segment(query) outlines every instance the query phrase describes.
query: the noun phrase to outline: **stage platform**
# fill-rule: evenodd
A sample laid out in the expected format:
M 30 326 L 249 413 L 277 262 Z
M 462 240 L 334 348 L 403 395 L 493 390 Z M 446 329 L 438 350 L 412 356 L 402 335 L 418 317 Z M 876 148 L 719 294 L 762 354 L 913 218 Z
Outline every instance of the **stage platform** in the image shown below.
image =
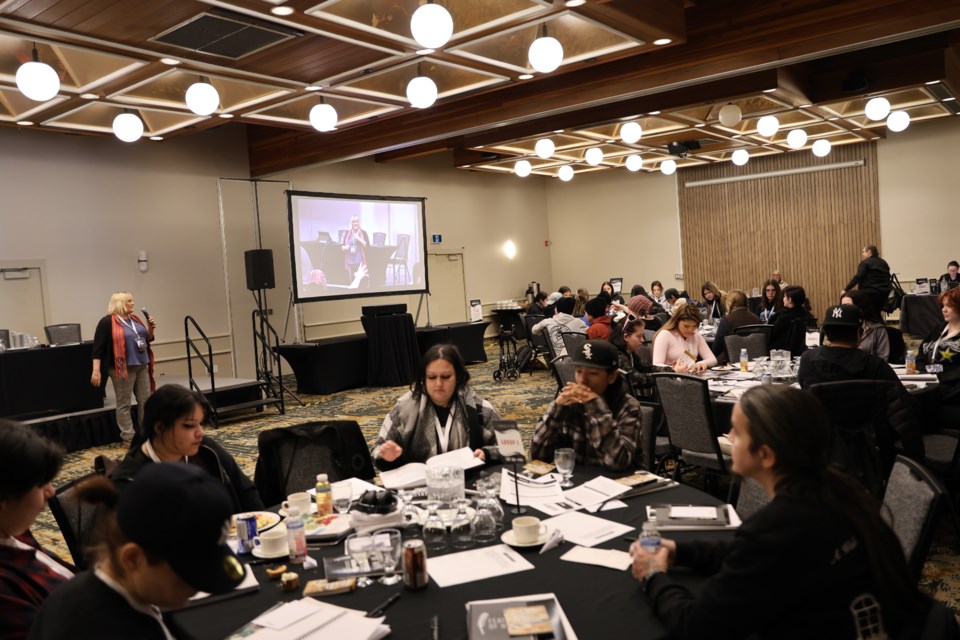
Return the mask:
M 79 411 L 16 417 L 10 417 L 29 425 L 46 437 L 59 443 L 69 452 L 121 441 L 115 415 L 116 401 L 111 382 L 107 384 L 105 390 L 104 407 Z M 217 376 L 215 380 L 216 386 L 216 398 L 218 406 L 225 406 L 260 398 L 259 383 L 255 380 Z M 176 384 L 189 387 L 189 379 L 185 376 L 161 375 L 156 378 L 157 385 Z M 211 381 L 208 376 L 195 380 L 206 397 L 211 398 Z M 138 424 L 138 414 L 135 398 L 132 407 L 133 423 Z

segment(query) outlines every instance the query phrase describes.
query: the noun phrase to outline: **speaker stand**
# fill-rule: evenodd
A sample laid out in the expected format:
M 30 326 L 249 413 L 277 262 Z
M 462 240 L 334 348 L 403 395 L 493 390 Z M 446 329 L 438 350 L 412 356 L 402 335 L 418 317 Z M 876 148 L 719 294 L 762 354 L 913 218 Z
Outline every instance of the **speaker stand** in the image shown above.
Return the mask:
M 429 302 L 430 294 L 428 293 L 421 293 L 418 303 L 417 311 L 415 319 L 415 325 L 418 325 L 422 305 L 423 305 L 425 298 L 426 300 L 426 304 L 427 322 L 425 326 L 428 328 L 432 328 L 433 326 L 430 315 L 430 306 Z

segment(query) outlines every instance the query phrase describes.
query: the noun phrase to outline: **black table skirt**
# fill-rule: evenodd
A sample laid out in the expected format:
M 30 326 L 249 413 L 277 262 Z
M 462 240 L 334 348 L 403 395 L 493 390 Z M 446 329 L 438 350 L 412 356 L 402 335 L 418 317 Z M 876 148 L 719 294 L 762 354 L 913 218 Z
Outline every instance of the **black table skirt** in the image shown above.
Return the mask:
M 433 581 L 421 591 L 407 591 L 400 584 L 388 587 L 378 584 L 347 594 L 326 598 L 331 604 L 368 611 L 394 593 L 402 593 L 401 598 L 386 611 L 386 623 L 392 628 L 392 638 L 409 639 L 429 638 L 429 620 L 434 614 L 440 617 L 441 637 L 446 640 L 466 638 L 465 602 L 476 600 L 554 592 L 579 638 L 640 638 L 658 640 L 668 638 L 666 630 L 656 617 L 639 584 L 629 573 L 559 560 L 574 545 L 565 543 L 543 555 L 532 551 L 524 555 L 536 568 L 527 571 L 440 589 Z M 266 579 L 262 565 L 254 568 L 261 585 L 259 592 L 174 613 L 170 617 L 178 639 L 222 639 L 278 602 L 299 599 L 302 589 L 284 594 L 277 589 L 277 583 Z M 692 488 L 681 486 L 654 494 L 630 499 L 628 508 L 605 512 L 602 517 L 636 527 L 628 536 L 637 536 L 645 515 L 644 505 L 660 503 L 718 505 L 715 498 Z M 301 587 L 307 580 L 322 578 L 322 556 L 343 554 L 343 544 L 320 551 L 312 551 L 311 556 L 320 559 L 320 568 L 307 572 L 291 569 L 301 574 Z M 728 532 L 670 532 L 663 535 L 679 540 L 704 539 L 730 539 L 733 534 Z M 696 592 L 706 580 L 683 569 L 671 569 L 671 576 Z M 619 537 L 597 546 L 603 548 L 628 550 L 630 543 Z M 605 471 L 581 468 L 575 471 L 575 479 L 580 483 Z M 529 514 L 543 519 L 547 516 L 528 507 Z M 507 528 L 512 517 L 507 507 Z
M 943 322 L 943 318 L 938 301 L 938 295 L 905 295 L 902 302 L 899 324 L 900 331 L 922 339 L 932 332 L 939 324 Z
M 414 381 L 420 359 L 414 322 L 410 313 L 379 316 L 362 316 L 361 321 L 368 338 L 367 373 L 368 385 L 379 387 L 408 385 Z
M 45 414 L 57 414 L 94 409 L 103 407 L 103 389 L 93 387 L 89 384 L 93 350 L 92 341 L 78 344 L 45 348 L 15 349 L 0 352 L 0 417 L 18 416 L 22 419 Z

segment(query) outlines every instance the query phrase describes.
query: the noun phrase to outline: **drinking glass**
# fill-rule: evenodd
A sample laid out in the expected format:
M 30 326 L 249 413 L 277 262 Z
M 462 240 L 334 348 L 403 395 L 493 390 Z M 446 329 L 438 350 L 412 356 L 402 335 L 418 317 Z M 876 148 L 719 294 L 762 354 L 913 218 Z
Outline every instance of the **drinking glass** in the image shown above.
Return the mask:
M 484 544 L 496 540 L 497 523 L 491 509 L 491 499 L 483 496 L 477 505 L 477 512 L 473 522 L 473 537 L 476 542 L 480 544 Z
M 351 505 L 353 490 L 350 482 L 339 482 L 331 485 L 331 493 L 334 507 L 339 515 L 347 513 Z
M 374 544 L 380 554 L 380 561 L 385 573 L 378 581 L 384 585 L 393 585 L 401 581 L 401 576 L 396 573 L 396 567 L 400 560 L 402 548 L 400 531 L 392 528 L 376 530 L 373 535 Z
M 371 556 L 375 551 L 373 541 L 370 535 L 364 534 L 352 534 L 346 539 L 345 546 L 346 552 L 357 564 L 361 572 L 356 584 L 359 589 L 373 584 L 373 580 L 366 575 L 371 570 L 370 563 Z
M 496 531 L 503 531 L 504 527 L 503 520 L 505 513 L 499 498 L 500 485 L 500 481 L 497 476 L 491 474 L 488 479 L 483 491 L 488 502 L 488 506 L 494 519 L 496 527 Z
M 447 545 L 447 529 L 440 516 L 438 510 L 441 505 L 440 501 L 432 500 L 425 504 L 428 514 L 423 524 L 423 538 L 428 551 L 439 551 L 445 549 Z
M 464 498 L 464 471 L 462 467 L 454 466 L 428 466 L 426 473 L 427 496 L 429 500 L 452 506 L 456 500 Z
M 462 549 L 471 547 L 474 543 L 472 529 L 472 521 L 467 510 L 470 504 L 470 499 L 460 499 L 455 501 L 457 512 L 451 524 L 451 533 L 452 543 L 455 548 Z
M 420 511 L 413 503 L 413 492 L 409 489 L 401 489 L 399 492 L 402 503 L 402 508 L 401 515 L 402 521 L 403 535 L 408 538 L 420 538 Z
M 575 451 L 571 448 L 560 448 L 555 450 L 554 463 L 563 478 L 559 486 L 566 488 L 575 486 L 570 477 L 573 472 L 575 464 Z

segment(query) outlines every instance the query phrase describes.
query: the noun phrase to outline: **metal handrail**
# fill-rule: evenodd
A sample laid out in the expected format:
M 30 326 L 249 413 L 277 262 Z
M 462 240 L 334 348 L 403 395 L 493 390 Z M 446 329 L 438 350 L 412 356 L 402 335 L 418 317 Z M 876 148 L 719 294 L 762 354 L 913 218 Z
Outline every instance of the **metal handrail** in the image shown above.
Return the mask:
M 211 418 L 216 422 L 217 409 L 216 390 L 213 366 L 213 354 L 212 343 L 192 316 L 187 315 L 184 320 L 184 325 L 189 384 L 191 389 L 203 393 L 203 391 L 195 381 L 193 373 L 191 350 L 195 353 L 209 374 L 211 386 L 209 400 L 213 411 Z M 190 325 L 196 329 L 208 349 L 206 358 L 190 336 Z

